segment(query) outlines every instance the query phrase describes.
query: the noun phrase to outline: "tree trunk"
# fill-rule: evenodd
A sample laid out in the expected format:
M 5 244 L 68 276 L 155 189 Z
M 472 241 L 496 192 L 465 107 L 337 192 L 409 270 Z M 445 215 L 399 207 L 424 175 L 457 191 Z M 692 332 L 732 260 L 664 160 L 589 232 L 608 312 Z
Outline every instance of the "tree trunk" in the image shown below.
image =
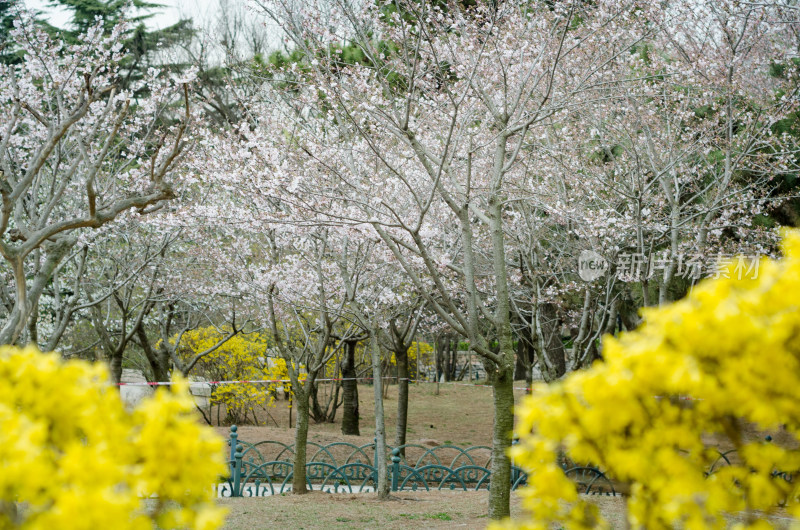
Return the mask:
M 520 381 L 524 379 L 527 381 L 530 377 L 531 369 L 531 364 L 533 364 L 533 350 L 528 346 L 529 342 L 526 337 L 520 336 L 517 342 L 517 360 L 514 366 L 514 381 Z M 523 335 L 521 331 L 519 335 Z
M 514 406 L 513 383 L 513 373 L 515 357 L 511 324 L 511 308 L 506 265 L 506 256 L 502 223 L 502 202 L 499 193 L 493 193 L 489 200 L 490 224 L 493 270 L 496 283 L 496 305 L 494 321 L 499 349 L 496 370 L 492 377 L 494 404 L 494 421 L 492 455 L 491 484 L 489 500 L 489 518 L 500 519 L 510 516 L 510 502 L 511 472 L 508 451 L 511 445 L 514 422 L 513 411 Z M 498 145 L 495 160 L 495 175 L 501 175 L 500 168 L 505 164 L 505 138 Z
M 307 443 L 309 420 L 309 395 L 306 389 L 298 390 L 295 394 L 295 400 L 297 412 L 295 435 L 295 449 L 293 465 L 293 471 L 292 488 L 294 494 L 302 495 L 308 492 L 306 480 L 306 463 Z
M 168 353 L 163 344 L 157 349 L 153 348 L 150 343 L 143 325 L 139 324 L 137 331 L 137 335 L 139 343 L 143 350 L 150 366 L 154 382 L 164 382 L 170 380 L 170 367 L 171 365 Z
M 556 310 L 555 305 L 551 303 L 542 303 L 539 309 L 540 327 L 542 346 L 541 355 L 546 356 L 548 361 L 544 363 L 549 369 L 548 380 L 553 380 L 563 376 L 566 372 L 566 351 L 561 340 L 560 329 L 560 324 Z
M 489 502 L 489 517 L 494 520 L 510 516 L 510 504 L 511 464 L 507 453 L 511 446 L 514 421 L 513 410 L 514 406 L 513 383 L 513 371 L 510 367 L 506 369 L 499 369 L 492 381 L 494 405 L 494 416 L 491 473 L 491 482 Z
M 118 384 L 121 382 L 122 368 L 123 355 L 124 351 L 124 347 L 117 349 L 111 353 L 109 361 L 109 366 L 111 378 L 113 384 Z
M 532 337 L 520 337 L 518 340 L 516 361 L 514 373 L 514 380 L 520 380 L 524 379 L 526 383 L 526 393 L 529 393 L 532 386 L 532 371 L 534 358 L 534 350 L 531 343 Z M 529 328 L 526 325 L 526 332 L 529 332 Z
M 341 370 L 342 370 L 343 411 L 342 420 L 342 434 L 360 436 L 359 423 L 358 390 L 356 378 L 357 374 L 355 368 L 355 354 L 356 342 L 346 342 L 345 349 Z
M 377 335 L 377 330 L 373 330 L 371 337 L 372 361 L 374 384 L 373 386 L 375 398 L 375 422 L 376 426 L 375 431 L 376 446 L 375 453 L 375 461 L 377 468 L 377 477 L 376 492 L 379 499 L 386 499 L 389 495 L 389 488 L 387 464 L 386 438 L 382 389 L 383 383 L 381 376 L 380 350 Z
M 395 446 L 400 447 L 406 443 L 406 437 L 408 409 L 409 375 L 407 350 L 401 352 L 395 351 L 395 357 L 398 374 L 398 393 L 397 416 Z M 404 457 L 404 449 L 401 449 L 401 453 Z
M 27 326 L 32 309 L 38 304 L 39 298 L 45 288 L 49 283 L 57 266 L 77 240 L 77 238 L 65 238 L 46 246 L 44 262 L 34 277 L 29 287 L 24 266 L 24 256 L 4 256 L 13 272 L 15 284 L 15 298 L 13 307 L 0 331 L 0 344 L 16 344 Z
M 321 406 L 319 398 L 319 386 L 316 382 L 309 387 L 310 395 L 310 415 L 314 422 L 318 424 L 327 421 L 327 411 Z

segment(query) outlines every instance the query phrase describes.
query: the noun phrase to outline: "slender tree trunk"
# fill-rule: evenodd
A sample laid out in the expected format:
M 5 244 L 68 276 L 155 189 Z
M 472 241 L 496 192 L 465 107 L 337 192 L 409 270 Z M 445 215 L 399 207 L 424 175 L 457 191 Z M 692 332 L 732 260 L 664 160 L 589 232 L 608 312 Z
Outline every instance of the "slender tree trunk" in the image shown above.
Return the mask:
M 306 480 L 306 463 L 307 443 L 309 420 L 310 413 L 309 408 L 309 396 L 306 388 L 294 393 L 297 412 L 295 435 L 295 449 L 293 465 L 293 471 L 292 488 L 294 494 L 301 495 L 308 492 Z
M 320 403 L 319 394 L 319 385 L 316 383 L 309 388 L 310 392 L 310 415 L 315 423 L 324 423 L 327 419 L 327 410 L 324 410 Z
M 543 354 L 548 356 L 548 359 L 553 368 L 553 379 L 563 376 L 566 372 L 566 352 L 561 337 L 561 332 L 555 305 L 551 303 L 544 303 L 541 307 L 542 329 L 544 337 L 544 347 Z
M 26 280 L 23 261 L 20 257 L 9 261 L 14 276 L 16 291 L 16 295 L 13 308 L 7 317 L 5 324 L 0 332 L 0 344 L 14 344 L 18 339 L 24 330 L 26 322 L 27 290 Z
M 358 390 L 356 378 L 357 374 L 355 368 L 355 354 L 356 342 L 347 342 L 343 356 L 342 371 L 343 410 L 342 421 L 342 434 L 360 436 L 359 423 Z
M 398 393 L 397 416 L 395 446 L 400 447 L 406 443 L 406 437 L 408 409 L 409 375 L 407 350 L 402 352 L 396 351 L 395 356 L 398 373 Z M 404 449 L 401 449 L 401 454 L 404 454 Z
M 28 322 L 28 343 L 37 347 L 39 346 L 38 343 L 39 338 L 38 333 L 38 314 L 39 312 L 38 301 L 32 305 Z
M 519 337 L 517 345 L 517 354 L 514 373 L 514 380 L 520 380 L 524 379 L 526 383 L 526 393 L 529 393 L 532 386 L 532 370 L 534 358 L 534 351 L 530 341 L 532 341 L 532 337 L 530 337 L 529 329 L 526 325 L 523 333 L 527 333 L 528 337 Z
M 381 376 L 380 348 L 377 337 L 377 330 L 373 330 L 371 335 L 372 363 L 374 383 L 373 387 L 375 396 L 375 430 L 376 446 L 375 459 L 377 467 L 377 480 L 376 491 L 379 499 L 386 499 L 389 495 L 389 488 L 387 464 L 387 458 L 385 424 L 382 389 L 383 383 Z
M 440 376 L 441 352 L 439 337 L 437 336 L 435 341 L 434 354 L 434 374 L 436 386 L 435 387 L 435 395 L 439 396 L 440 392 L 440 386 L 439 388 Z

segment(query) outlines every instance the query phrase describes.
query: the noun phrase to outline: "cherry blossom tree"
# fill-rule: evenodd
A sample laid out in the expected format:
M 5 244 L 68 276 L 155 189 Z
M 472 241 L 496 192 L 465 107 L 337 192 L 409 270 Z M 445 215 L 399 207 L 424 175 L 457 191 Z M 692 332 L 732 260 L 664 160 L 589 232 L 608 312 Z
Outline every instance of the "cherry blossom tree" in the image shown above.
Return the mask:
M 662 29 L 637 47 L 634 61 L 620 67 L 616 77 L 627 80 L 623 87 L 598 87 L 563 120 L 553 122 L 551 129 L 531 147 L 547 155 L 528 170 L 527 197 L 514 205 L 524 226 L 542 226 L 541 234 L 514 227 L 509 235 L 519 241 L 524 272 L 539 271 L 535 279 L 561 307 L 572 296 L 575 329 L 573 368 L 592 361 L 598 355 L 597 338 L 615 328 L 618 315 L 629 330 L 638 324 L 637 308 L 682 296 L 720 256 L 737 254 L 756 255 L 770 253 L 777 233 L 763 224 L 766 212 L 783 200 L 777 188 L 781 176 L 796 169 L 797 143 L 777 126 L 793 115 L 797 104 L 795 80 L 773 75 L 774 65 L 786 63 L 792 55 L 791 33 L 774 24 L 775 14 L 768 8 L 720 2 L 697 9 L 675 2 L 656 20 Z M 574 274 L 542 274 L 543 269 L 566 259 L 574 265 L 582 249 L 601 253 L 614 265 L 609 276 L 579 288 Z M 529 295 L 523 288 L 516 299 L 523 308 Z
M 140 82 L 148 85 L 149 96 L 133 100 L 130 93 L 118 88 L 120 51 L 119 38 L 125 26 L 121 25 L 106 37 L 99 26 L 82 36 L 79 43 L 71 46 L 49 38 L 25 15 L 11 34 L 26 60 L 18 65 L 0 65 L 0 192 L 3 201 L 0 211 L 0 251 L 13 276 L 13 303 L 0 332 L 0 343 L 13 343 L 22 340 L 26 326 L 42 294 L 60 263 L 68 257 L 87 229 L 98 229 L 127 211 L 147 215 L 175 196 L 175 173 L 188 142 L 186 132 L 192 118 L 189 106 L 188 79 L 166 79 L 153 70 Z
M 490 515 L 495 518 L 508 515 L 510 464 L 507 455 L 512 427 L 514 353 L 505 225 L 512 180 L 519 177 L 520 159 L 529 155 L 522 146 L 550 118 L 568 108 L 582 92 L 607 81 L 606 64 L 626 60 L 629 47 L 640 39 L 627 20 L 644 13 L 633 4 L 607 2 L 592 7 L 576 3 L 522 6 L 510 3 L 484 4 L 467 8 L 414 2 L 306 4 L 301 8 L 290 2 L 262 3 L 265 12 L 282 26 L 295 46 L 308 57 L 307 91 L 300 89 L 298 106 L 327 109 L 327 126 L 316 126 L 317 138 L 308 138 L 306 148 L 311 158 L 339 179 L 340 207 L 330 217 L 368 222 L 436 314 L 464 338 L 484 361 L 494 389 L 495 414 Z M 348 66 L 340 58 L 344 44 L 357 47 L 365 57 L 363 62 Z M 497 352 L 484 332 L 487 327 L 499 348 Z

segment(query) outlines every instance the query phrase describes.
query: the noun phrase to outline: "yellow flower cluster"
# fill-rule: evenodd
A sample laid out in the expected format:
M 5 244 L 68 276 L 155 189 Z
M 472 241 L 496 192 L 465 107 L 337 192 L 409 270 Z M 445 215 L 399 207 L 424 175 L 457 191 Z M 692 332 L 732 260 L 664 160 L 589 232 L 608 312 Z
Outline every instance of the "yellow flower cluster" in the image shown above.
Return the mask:
M 409 374 L 410 379 L 418 379 L 417 368 L 417 357 L 419 352 L 420 363 L 426 365 L 431 365 L 434 361 L 434 348 L 430 343 L 413 341 L 407 351 Z M 397 363 L 394 352 L 392 354 L 390 360 L 392 366 L 396 365 Z
M 245 381 L 268 380 L 286 380 L 289 376 L 285 361 L 281 358 L 273 358 L 267 363 L 268 341 L 258 333 L 236 335 L 199 361 L 193 373 L 200 374 L 208 380 L 228 380 Z M 255 417 L 255 409 L 274 406 L 278 387 L 282 386 L 287 390 L 291 389 L 289 383 L 271 383 L 267 384 L 240 384 L 220 385 L 215 388 L 211 398 L 212 405 L 224 405 L 226 409 L 227 421 L 234 423 L 246 423 L 249 416 Z M 210 348 L 222 339 L 223 335 L 214 326 L 192 330 L 183 335 L 180 352 L 185 358 L 191 358 L 197 353 Z
M 105 366 L 79 361 L 62 361 L 56 354 L 43 354 L 31 347 L 23 349 L 3 345 L 0 349 L 0 528 L 51 529 L 100 529 L 196 528 L 208 530 L 222 526 L 224 511 L 214 505 L 212 486 L 225 471 L 222 440 L 213 430 L 198 423 L 193 402 L 184 383 L 173 385 L 170 390 L 162 389 L 132 412 L 126 412 L 116 387 L 110 386 Z
M 555 461 L 560 450 L 575 462 L 596 465 L 631 492 L 627 500 L 628 521 L 632 528 L 723 528 L 737 521 L 738 528 L 770 528 L 768 514 L 781 505 L 794 517 L 800 517 L 800 355 L 800 232 L 786 232 L 783 243 L 784 259 L 778 261 L 762 260 L 758 278 L 713 280 L 701 284 L 686 299 L 665 307 L 646 310 L 644 326 L 617 339 L 605 337 L 604 360 L 553 385 L 538 387 L 519 409 L 517 430 L 522 441 L 513 451 L 513 459 L 530 471 L 529 486 L 522 491 L 523 506 L 532 516 L 530 521 L 500 523 L 494 528 L 590 528 L 607 527 L 593 506 L 581 497 Z M 732 463 L 707 476 L 708 469 L 720 453 L 703 443 L 703 436 L 712 436 L 737 450 Z M 742 433 L 748 424 L 759 429 L 785 429 L 791 441 L 779 444 Z M 795 475 L 793 481 L 785 480 L 783 472 Z

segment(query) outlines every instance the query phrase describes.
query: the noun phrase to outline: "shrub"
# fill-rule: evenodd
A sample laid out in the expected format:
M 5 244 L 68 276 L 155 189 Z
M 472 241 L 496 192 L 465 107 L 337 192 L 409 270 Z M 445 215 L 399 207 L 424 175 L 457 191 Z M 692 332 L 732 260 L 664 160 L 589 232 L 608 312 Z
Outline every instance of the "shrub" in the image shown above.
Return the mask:
M 236 335 L 212 352 L 199 360 L 193 372 L 210 381 L 231 381 L 285 380 L 289 377 L 284 358 L 267 359 L 268 344 L 266 339 L 258 333 Z M 287 381 L 277 383 L 249 383 L 216 385 L 211 396 L 210 405 L 225 406 L 227 423 L 241 424 L 248 423 L 250 416 L 257 422 L 256 409 L 274 406 L 278 388 L 282 387 L 287 392 L 291 392 L 291 386 Z M 213 346 L 224 337 L 214 326 L 187 331 L 182 338 L 179 353 L 185 359 L 191 358 L 196 354 Z
M 79 361 L 62 361 L 56 354 L 43 354 L 34 348 L 2 346 L 0 350 L 0 515 L 0 528 L 116 528 L 187 528 L 210 529 L 221 526 L 223 513 L 212 501 L 212 485 L 225 470 L 222 440 L 210 429 L 198 423 L 192 400 L 184 383 L 175 384 L 169 389 L 160 389 L 131 413 L 125 410 L 117 389 L 110 385 L 105 366 Z M 147 507 L 142 500 L 154 496 Z
M 645 310 L 645 323 L 637 331 L 605 339 L 604 362 L 598 362 L 586 371 L 574 373 L 561 383 L 538 387 L 518 410 L 518 428 L 522 440 L 512 453 L 517 462 L 530 470 L 529 485 L 523 492 L 523 505 L 533 518 L 517 526 L 528 528 L 551 528 L 558 524 L 571 528 L 607 527 L 593 506 L 577 495 L 575 486 L 566 478 L 555 457 L 561 450 L 575 462 L 597 465 L 630 490 L 627 504 L 629 524 L 635 528 L 724 528 L 727 514 L 740 513 L 746 528 L 770 527 L 764 515 L 784 504 L 791 515 L 799 516 L 800 416 L 800 232 L 788 232 L 783 244 L 785 258 L 780 261 L 762 260 L 756 277 L 723 279 L 703 282 L 685 299 L 665 307 Z M 713 435 L 738 452 L 732 463 L 707 476 L 707 472 L 720 453 L 705 444 L 702 435 Z M 742 435 L 745 423 L 764 430 L 784 427 L 792 441 L 782 445 Z M 794 474 L 795 481 L 789 482 L 782 473 Z

